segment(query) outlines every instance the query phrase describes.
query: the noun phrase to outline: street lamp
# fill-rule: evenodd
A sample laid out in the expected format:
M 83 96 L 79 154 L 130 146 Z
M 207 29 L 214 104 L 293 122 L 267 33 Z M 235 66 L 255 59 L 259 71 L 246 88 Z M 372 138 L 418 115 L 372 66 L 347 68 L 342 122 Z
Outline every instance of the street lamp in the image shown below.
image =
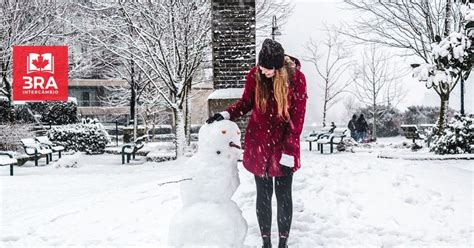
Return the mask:
M 277 19 L 275 15 L 274 14 L 272 21 L 272 33 L 271 31 L 272 40 L 275 40 L 275 36 L 277 35 L 281 35 L 281 33 L 278 28 L 277 23 Z

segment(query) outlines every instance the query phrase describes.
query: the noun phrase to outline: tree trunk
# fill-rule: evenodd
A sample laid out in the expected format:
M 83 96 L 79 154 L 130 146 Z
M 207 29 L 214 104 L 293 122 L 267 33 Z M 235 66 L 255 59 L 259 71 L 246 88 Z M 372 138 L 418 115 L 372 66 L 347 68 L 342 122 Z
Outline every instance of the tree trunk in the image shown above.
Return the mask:
M 323 118 L 322 123 L 323 127 L 326 127 L 326 123 L 327 107 L 329 94 L 328 93 L 328 85 L 329 83 L 327 79 L 326 78 L 325 85 L 325 93 L 324 97 L 323 114 Z
M 376 117 L 377 111 L 376 106 L 374 106 L 373 119 L 372 135 L 372 139 L 376 139 L 377 136 L 376 131 L 376 122 L 377 118 Z
M 6 92 L 5 96 L 7 97 L 8 107 L 11 107 L 12 103 L 11 94 L 11 86 L 7 79 L 6 72 L 6 67 L 5 69 L 4 68 L 5 72 L 6 73 L 2 73 L 2 79 L 4 87 Z
M 133 81 L 133 76 L 132 78 L 131 96 L 130 103 L 130 118 L 133 119 L 133 139 L 135 140 L 137 137 L 136 122 L 137 124 L 136 115 L 136 92 Z
M 446 3 L 445 9 L 446 9 L 445 23 L 443 24 L 445 25 L 444 30 L 444 37 L 448 37 L 449 36 L 451 32 L 452 18 L 452 2 L 451 0 L 447 0 Z
M 465 116 L 464 101 L 464 79 L 462 75 L 461 74 L 461 79 L 460 92 L 461 90 L 460 94 L 461 94 L 460 99 L 461 103 L 460 101 L 461 106 L 460 107 L 460 111 L 462 116 Z
M 322 123 L 323 127 L 326 127 L 326 122 L 327 106 L 327 101 L 324 102 L 323 111 L 323 116 Z
M 444 94 L 440 95 L 440 100 L 441 100 L 439 117 L 438 122 L 438 130 L 437 135 L 439 136 L 443 134 L 445 129 L 447 116 L 449 100 L 449 94 Z
M 175 127 L 175 138 L 176 158 L 178 158 L 184 156 L 185 147 L 186 143 L 185 132 L 185 115 L 183 109 L 173 109 L 173 117 L 176 124 Z
M 191 138 L 191 111 L 190 98 L 188 97 L 186 97 L 185 104 L 185 129 L 186 145 L 189 146 L 190 146 Z M 188 83 L 186 87 L 186 96 L 189 96 L 191 88 L 191 83 Z

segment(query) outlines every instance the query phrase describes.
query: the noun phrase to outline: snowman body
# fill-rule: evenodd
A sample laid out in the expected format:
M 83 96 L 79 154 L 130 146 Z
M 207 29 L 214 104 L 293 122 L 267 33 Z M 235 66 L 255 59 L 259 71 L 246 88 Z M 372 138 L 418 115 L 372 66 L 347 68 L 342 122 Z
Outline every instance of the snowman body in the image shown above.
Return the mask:
M 180 190 L 183 206 L 176 214 L 171 221 L 169 235 L 169 245 L 176 247 L 206 246 L 211 247 L 242 247 L 247 231 L 247 224 L 239 207 L 231 199 L 240 183 L 238 175 L 237 161 L 241 154 L 240 145 L 240 130 L 234 122 L 226 120 L 203 125 L 199 132 L 198 152 L 186 162 L 184 177 L 192 179 L 181 182 Z

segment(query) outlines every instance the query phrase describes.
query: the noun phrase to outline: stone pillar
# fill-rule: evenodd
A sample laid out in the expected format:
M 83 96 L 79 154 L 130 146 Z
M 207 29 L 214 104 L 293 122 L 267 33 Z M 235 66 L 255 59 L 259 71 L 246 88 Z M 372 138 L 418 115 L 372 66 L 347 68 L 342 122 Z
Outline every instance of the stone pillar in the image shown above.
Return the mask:
M 210 116 L 221 111 L 241 96 L 245 82 L 246 76 L 251 67 L 255 65 L 255 39 L 256 35 L 255 28 L 255 0 L 212 0 L 212 28 L 213 82 L 214 92 L 208 97 L 208 110 Z M 244 131 L 248 117 L 237 119 L 238 126 Z

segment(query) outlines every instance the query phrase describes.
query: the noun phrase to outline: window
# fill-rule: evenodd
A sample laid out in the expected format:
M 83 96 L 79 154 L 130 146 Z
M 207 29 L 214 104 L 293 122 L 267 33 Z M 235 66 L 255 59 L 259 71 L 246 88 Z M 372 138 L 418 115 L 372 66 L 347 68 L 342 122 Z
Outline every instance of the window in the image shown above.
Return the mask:
M 88 92 L 81 92 L 81 98 L 80 103 L 82 103 L 78 105 L 82 106 L 80 105 L 85 106 L 91 106 L 90 97 L 90 93 Z

